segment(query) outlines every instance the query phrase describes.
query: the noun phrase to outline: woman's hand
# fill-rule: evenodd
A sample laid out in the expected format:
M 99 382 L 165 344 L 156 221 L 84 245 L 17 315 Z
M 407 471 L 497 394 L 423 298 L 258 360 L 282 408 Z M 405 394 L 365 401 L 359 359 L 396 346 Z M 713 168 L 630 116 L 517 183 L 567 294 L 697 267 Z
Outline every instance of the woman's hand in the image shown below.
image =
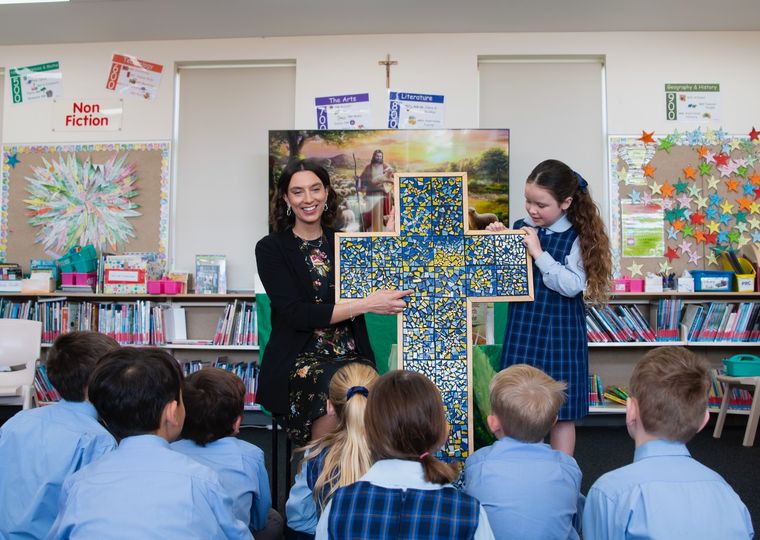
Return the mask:
M 372 293 L 362 300 L 364 304 L 363 312 L 382 314 L 397 314 L 402 312 L 407 305 L 404 297 L 409 296 L 415 291 L 411 290 L 395 290 L 381 289 Z
M 494 232 L 499 232 L 504 231 L 508 229 L 502 222 L 496 221 L 487 225 L 485 229 L 486 230 Z
M 529 253 L 533 259 L 537 259 L 543 252 L 537 233 L 535 228 L 527 226 L 525 226 L 519 229 L 526 233 L 523 241 Z

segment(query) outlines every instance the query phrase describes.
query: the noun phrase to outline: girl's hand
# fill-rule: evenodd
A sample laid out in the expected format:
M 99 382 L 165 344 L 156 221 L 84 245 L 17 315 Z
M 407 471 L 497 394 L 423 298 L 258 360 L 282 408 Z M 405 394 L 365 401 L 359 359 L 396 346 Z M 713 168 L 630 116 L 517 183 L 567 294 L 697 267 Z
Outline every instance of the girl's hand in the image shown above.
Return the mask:
M 523 241 L 527 249 L 529 254 L 535 259 L 539 257 L 543 252 L 537 233 L 535 228 L 527 226 L 520 228 L 525 234 Z
M 406 301 L 403 298 L 412 294 L 414 290 L 392 290 L 382 289 L 374 292 L 367 296 L 363 301 L 365 305 L 365 312 L 380 314 L 397 314 L 402 312 L 407 305 Z
M 508 229 L 502 222 L 497 221 L 491 223 L 487 225 L 485 230 L 496 232 L 499 232 L 504 231 Z

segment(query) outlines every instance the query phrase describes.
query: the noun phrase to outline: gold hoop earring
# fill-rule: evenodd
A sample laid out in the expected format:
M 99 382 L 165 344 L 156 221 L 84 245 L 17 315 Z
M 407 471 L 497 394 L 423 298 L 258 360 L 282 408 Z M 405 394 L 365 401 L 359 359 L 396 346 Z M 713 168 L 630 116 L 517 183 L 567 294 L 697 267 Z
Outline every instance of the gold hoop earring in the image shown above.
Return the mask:
M 289 216 L 293 213 L 292 212 L 291 206 L 287 206 L 286 215 Z

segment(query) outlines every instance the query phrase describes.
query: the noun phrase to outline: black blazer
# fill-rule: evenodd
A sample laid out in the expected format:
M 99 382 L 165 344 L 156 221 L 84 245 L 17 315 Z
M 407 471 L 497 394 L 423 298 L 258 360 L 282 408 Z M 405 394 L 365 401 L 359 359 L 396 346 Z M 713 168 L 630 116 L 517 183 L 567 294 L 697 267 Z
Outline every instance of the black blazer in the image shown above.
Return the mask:
M 334 303 L 316 304 L 313 300 L 314 291 L 309 273 L 297 240 L 292 231 L 288 230 L 269 234 L 257 243 L 255 251 L 258 273 L 271 303 L 272 330 L 269 341 L 261 354 L 261 366 L 256 401 L 274 414 L 285 414 L 289 409 L 288 390 L 288 377 L 297 356 L 307 343 L 314 329 L 329 327 Z M 359 353 L 374 362 L 364 317 L 358 315 L 352 322 L 354 337 Z M 324 228 L 329 252 L 334 253 L 335 230 Z M 335 259 L 329 278 L 334 281 Z

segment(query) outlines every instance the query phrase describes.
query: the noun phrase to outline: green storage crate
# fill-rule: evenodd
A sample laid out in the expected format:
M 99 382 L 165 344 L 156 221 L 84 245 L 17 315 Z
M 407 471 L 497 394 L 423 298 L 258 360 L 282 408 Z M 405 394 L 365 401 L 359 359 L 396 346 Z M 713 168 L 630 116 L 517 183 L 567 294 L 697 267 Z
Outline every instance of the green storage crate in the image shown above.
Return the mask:
M 749 377 L 760 376 L 760 357 L 750 354 L 738 354 L 723 360 L 726 371 L 726 375 L 736 377 Z

